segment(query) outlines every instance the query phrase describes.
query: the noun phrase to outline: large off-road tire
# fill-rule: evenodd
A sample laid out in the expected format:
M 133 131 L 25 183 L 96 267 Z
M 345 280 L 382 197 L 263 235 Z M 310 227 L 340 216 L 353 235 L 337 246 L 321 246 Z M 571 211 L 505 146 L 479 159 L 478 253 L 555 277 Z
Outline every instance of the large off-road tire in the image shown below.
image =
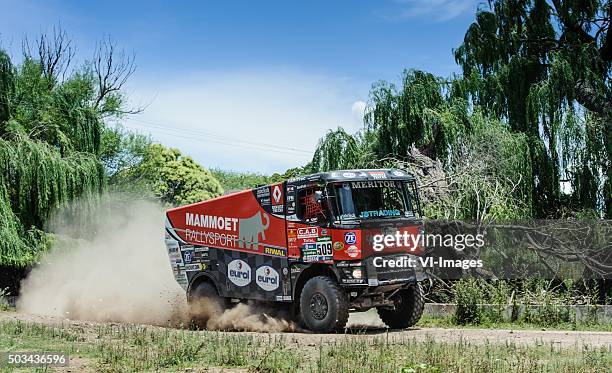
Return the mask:
M 395 309 L 380 307 L 376 308 L 381 319 L 389 328 L 398 329 L 408 328 L 416 324 L 421 317 L 424 309 L 425 302 L 421 285 L 418 283 L 400 291 L 392 297 L 396 304 Z
M 335 331 L 344 328 L 348 319 L 349 311 L 348 300 L 346 295 L 334 280 L 326 276 L 319 276 L 311 278 L 307 281 L 302 290 L 300 298 L 300 314 L 301 320 L 305 327 L 314 332 L 321 333 L 326 333 Z
M 189 311 L 191 322 L 201 329 L 205 329 L 209 319 L 220 316 L 227 307 L 228 305 L 227 300 L 219 295 L 216 288 L 212 283 L 204 281 L 198 284 L 192 291 L 188 299 Z

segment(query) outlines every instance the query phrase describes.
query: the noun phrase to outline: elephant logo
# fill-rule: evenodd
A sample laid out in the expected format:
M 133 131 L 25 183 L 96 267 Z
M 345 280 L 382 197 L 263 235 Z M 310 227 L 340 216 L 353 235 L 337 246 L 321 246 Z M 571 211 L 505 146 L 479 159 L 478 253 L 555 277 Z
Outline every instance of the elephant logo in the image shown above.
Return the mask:
M 239 219 L 238 244 L 239 248 L 258 249 L 259 237 L 261 235 L 262 240 L 266 240 L 265 231 L 268 229 L 270 222 L 269 214 L 260 212 L 249 218 Z

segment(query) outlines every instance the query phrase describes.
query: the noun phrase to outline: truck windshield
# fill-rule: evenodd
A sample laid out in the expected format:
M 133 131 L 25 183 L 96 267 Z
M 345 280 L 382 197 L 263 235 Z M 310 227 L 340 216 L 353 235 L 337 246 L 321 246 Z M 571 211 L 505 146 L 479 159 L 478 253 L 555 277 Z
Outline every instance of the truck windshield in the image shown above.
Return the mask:
M 358 181 L 335 183 L 332 186 L 334 190 L 335 202 L 334 210 L 336 218 L 340 220 L 388 219 L 406 217 L 414 217 L 415 213 L 411 201 L 405 182 L 381 180 Z

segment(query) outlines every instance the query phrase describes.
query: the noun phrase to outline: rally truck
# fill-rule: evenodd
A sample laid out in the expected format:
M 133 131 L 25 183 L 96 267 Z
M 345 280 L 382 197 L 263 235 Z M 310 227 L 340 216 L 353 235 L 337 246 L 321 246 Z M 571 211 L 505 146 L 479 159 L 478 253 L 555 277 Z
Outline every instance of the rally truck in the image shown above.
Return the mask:
M 350 311 L 361 312 L 375 307 L 382 321 L 390 328 L 406 328 L 415 324 L 423 314 L 424 298 L 420 283 L 425 277 L 419 260 L 406 260 L 421 254 L 423 249 L 417 238 L 400 243 L 386 240 L 383 248 L 373 246 L 377 237 L 419 237 L 422 233 L 422 215 L 415 179 L 407 172 L 395 169 L 363 169 L 318 173 L 231 194 L 205 201 L 171 209 L 166 212 L 165 239 L 173 273 L 177 281 L 186 291 L 188 300 L 191 304 L 204 298 L 228 306 L 238 302 L 253 301 L 290 309 L 301 325 L 315 332 L 330 332 L 344 328 Z

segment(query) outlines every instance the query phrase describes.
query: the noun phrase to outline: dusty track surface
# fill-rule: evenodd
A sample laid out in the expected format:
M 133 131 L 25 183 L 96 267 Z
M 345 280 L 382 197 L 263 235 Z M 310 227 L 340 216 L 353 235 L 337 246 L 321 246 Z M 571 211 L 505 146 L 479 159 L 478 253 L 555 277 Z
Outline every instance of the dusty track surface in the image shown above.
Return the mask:
M 377 315 L 370 313 L 350 315 L 349 326 L 344 333 L 331 334 L 291 333 L 223 332 L 224 333 L 240 333 L 268 339 L 270 335 L 282 335 L 285 340 L 292 344 L 306 346 L 312 346 L 321 342 L 325 344 L 333 343 L 346 338 L 384 338 L 391 342 L 404 339 L 414 339 L 418 341 L 423 341 L 432 338 L 436 341 L 453 343 L 463 341 L 471 344 L 488 343 L 514 343 L 518 345 L 553 345 L 557 347 L 605 346 L 612 349 L 612 332 L 513 330 L 421 328 L 412 328 L 408 330 L 390 330 L 383 327 L 379 320 L 375 320 Z M 53 325 L 64 325 L 68 327 L 77 327 L 86 333 L 101 323 L 95 322 L 63 319 L 59 318 L 24 314 L 15 312 L 0 312 L 0 320 L 16 320 Z M 149 326 L 153 328 L 162 328 L 158 326 Z

